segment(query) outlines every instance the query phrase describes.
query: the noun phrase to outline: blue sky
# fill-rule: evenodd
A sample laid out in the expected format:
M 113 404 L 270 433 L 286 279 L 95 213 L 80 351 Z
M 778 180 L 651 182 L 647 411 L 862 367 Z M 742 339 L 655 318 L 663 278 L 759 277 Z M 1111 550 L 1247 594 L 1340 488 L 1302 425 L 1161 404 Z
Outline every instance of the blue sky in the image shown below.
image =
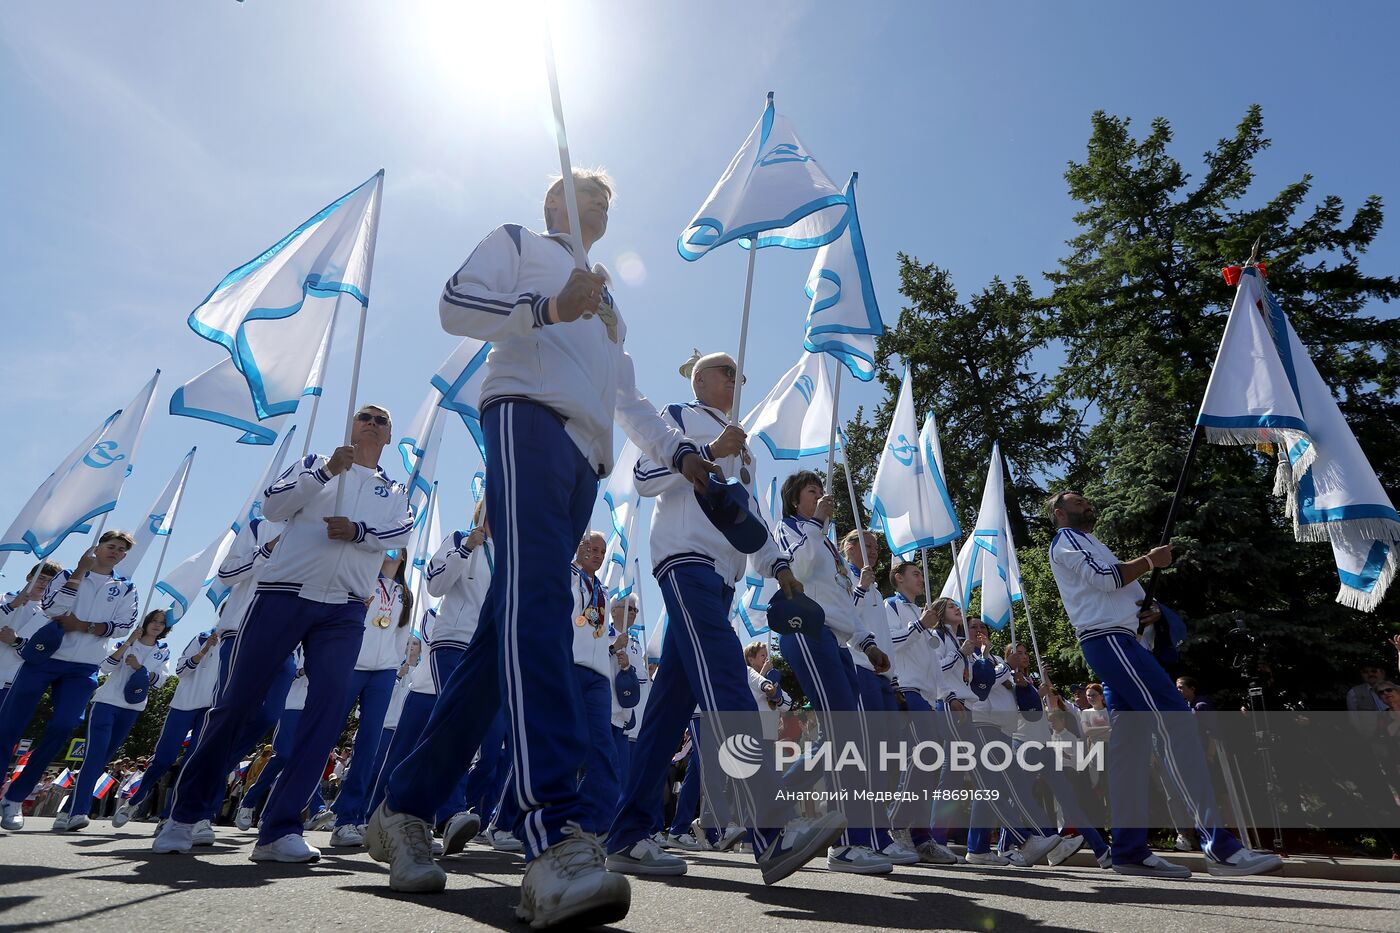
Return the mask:
M 382 166 L 386 175 L 361 397 L 387 403 L 405 426 L 455 339 L 440 332 L 435 306 L 442 283 L 486 231 L 506 220 L 538 227 L 544 178 L 557 170 L 537 28 L 515 3 L 167 1 L 136 6 L 93 2 L 10 4 L 0 11 L 0 75 L 7 129 L 0 157 L 7 193 L 0 243 L 4 264 L 4 379 L 10 416 L 8 480 L 0 494 L 0 522 L 6 524 L 61 456 L 160 367 L 164 370 L 157 409 L 111 526 L 133 524 L 191 444 L 201 447 L 166 568 L 203 546 L 224 526 L 267 460 L 267 449 L 235 445 L 231 430 L 164 414 L 172 390 L 219 359 L 220 349 L 190 332 L 185 317 L 223 275 Z M 1318 193 L 1340 195 L 1350 208 L 1374 192 L 1396 207 L 1399 133 L 1384 102 L 1397 83 L 1393 5 L 1296 3 L 1155 5 L 1092 3 L 560 3 L 554 24 L 563 98 L 576 163 L 607 165 L 619 184 L 608 233 L 593 257 L 632 274 L 617 289 L 641 388 L 658 405 L 690 394 L 676 369 L 693 347 L 733 350 L 737 336 L 745 256 L 732 246 L 691 264 L 676 256 L 675 239 L 756 120 L 768 89 L 833 179 L 861 172 L 861 218 L 885 320 L 898 318 L 896 250 L 948 267 L 965 295 L 996 275 L 1026 274 L 1039 293 L 1075 228 L 1062 174 L 1068 160 L 1082 158 L 1094 109 L 1132 117 L 1140 131 L 1157 114 L 1173 121 L 1176 156 L 1196 171 L 1200 153 L 1231 131 L 1250 103 L 1261 102 L 1272 147 L 1257 161 L 1256 201 L 1310 171 Z M 798 355 L 810 255 L 766 249 L 758 258 L 747 398 L 755 402 Z M 446 525 L 466 520 L 466 431 L 451 424 L 440 469 Z M 342 328 L 315 447 L 334 446 L 344 405 L 352 337 Z M 1370 271 L 1392 271 L 1399 235 L 1394 219 L 1364 262 Z M 881 394 L 845 382 L 842 417 Z M 211 621 L 203 607 L 180 626 L 189 633 Z M 7 588 L 28 564 L 15 557 L 4 570 Z M 155 563 L 155 548 L 135 578 L 144 591 Z M 74 538 L 57 555 L 71 564 L 82 545 Z

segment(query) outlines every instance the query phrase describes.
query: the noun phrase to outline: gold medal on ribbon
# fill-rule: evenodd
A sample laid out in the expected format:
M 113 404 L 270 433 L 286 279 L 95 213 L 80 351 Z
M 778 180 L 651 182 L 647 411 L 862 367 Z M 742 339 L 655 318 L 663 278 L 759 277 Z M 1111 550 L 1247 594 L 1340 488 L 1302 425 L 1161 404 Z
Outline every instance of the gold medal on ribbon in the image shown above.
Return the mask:
M 582 627 L 588 624 L 588 620 L 585 615 L 582 614 L 576 617 L 575 623 L 577 627 Z
M 382 629 L 386 629 L 390 627 L 391 621 L 387 615 L 381 613 L 373 619 L 373 625 Z
M 602 627 L 595 627 L 593 633 L 593 637 L 596 639 L 602 637 Z

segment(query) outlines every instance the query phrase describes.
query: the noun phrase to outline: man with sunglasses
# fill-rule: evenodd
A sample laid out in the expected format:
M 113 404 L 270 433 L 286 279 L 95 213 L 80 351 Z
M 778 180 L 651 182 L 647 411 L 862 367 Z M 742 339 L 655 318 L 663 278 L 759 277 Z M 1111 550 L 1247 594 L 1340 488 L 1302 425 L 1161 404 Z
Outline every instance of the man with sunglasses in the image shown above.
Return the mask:
M 571 564 L 592 512 L 599 482 L 614 468 L 613 424 L 617 422 L 648 457 L 670 465 L 698 489 L 705 489 L 712 466 L 636 389 L 632 360 L 625 350 L 626 329 L 601 266 L 588 271 L 587 251 L 606 233 L 612 185 L 605 172 L 573 171 L 579 228 L 572 231 L 562 179 L 549 187 L 543 202 L 547 231 L 542 235 L 508 223 L 487 236 L 446 283 L 438 308 L 445 332 L 492 342 L 480 403 L 487 465 L 485 495 L 497 552 L 494 575 L 477 634 L 439 697 L 420 744 L 407 761 L 420 766 L 412 787 L 391 777 L 385 800 L 370 820 L 366 842 L 372 856 L 390 864 L 390 886 L 399 891 L 441 891 L 447 876 L 431 859 L 429 819 L 451 789 L 446 776 L 460 774 L 504 700 L 514 765 L 512 791 L 522 808 L 518 828 L 527 862 L 517 914 L 538 929 L 562 923 L 605 924 L 625 917 L 631 901 L 627 879 L 605 872 L 601 844 L 580 825 L 588 813 L 576 777 L 589 749 L 580 693 L 572 672 Z
M 286 523 L 274 552 L 267 559 L 246 612 L 226 682 L 206 720 L 203 738 L 181 771 L 172 814 L 153 841 L 155 852 L 188 852 L 194 823 L 209 812 L 230 752 L 238 741 L 245 720 L 260 709 L 280 666 L 300 644 L 308 682 L 307 701 L 297 729 L 294 752 L 267 799 L 253 861 L 312 862 L 320 853 L 304 841 L 301 812 L 317 786 L 326 759 L 341 731 L 349 681 L 361 648 L 366 599 L 374 593 L 385 552 L 405 545 L 413 525 L 405 486 L 392 481 L 377 464 L 393 433 L 388 410 L 367 404 L 354 415 L 350 445 L 338 448 L 329 458 L 312 454 L 292 465 L 264 492 L 263 514 L 271 521 Z

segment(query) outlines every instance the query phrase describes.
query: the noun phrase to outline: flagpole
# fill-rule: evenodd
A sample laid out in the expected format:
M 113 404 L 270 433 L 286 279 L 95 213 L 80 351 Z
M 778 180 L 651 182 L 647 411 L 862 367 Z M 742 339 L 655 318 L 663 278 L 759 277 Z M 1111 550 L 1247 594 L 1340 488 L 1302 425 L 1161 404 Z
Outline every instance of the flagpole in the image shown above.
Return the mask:
M 432 505 L 437 493 L 438 485 L 435 481 L 429 490 L 424 509 L 425 521 L 422 529 L 419 534 L 419 540 L 413 555 L 406 555 L 407 569 L 415 569 L 413 565 L 415 558 L 422 554 L 426 557 L 427 553 L 424 544 L 430 529 L 430 521 L 425 517 L 430 515 Z M 418 573 L 418 585 L 415 589 L 414 597 L 415 601 L 414 608 L 416 613 L 422 606 L 422 592 L 426 581 L 427 563 L 425 559 L 424 567 Z
M 929 578 L 928 565 L 927 548 L 921 548 L 920 552 L 925 593 L 925 607 L 931 606 L 931 587 Z
M 93 534 L 94 541 L 100 541 L 101 537 L 105 530 L 111 512 L 107 512 L 102 515 L 97 527 Z
M 175 506 L 171 513 L 168 533 L 163 536 L 162 546 L 141 613 L 141 619 L 144 619 L 147 612 L 161 573 L 169 543 L 174 531 L 179 511 L 183 504 L 185 498 L 182 484 Z M 184 477 L 184 483 L 188 482 L 189 473 L 192 469 L 193 463 L 193 455 L 197 448 L 191 448 L 191 461 Z
M 864 525 L 856 497 L 849 461 L 848 453 L 843 443 L 842 448 L 842 458 L 847 488 L 853 515 L 854 526 L 857 531 L 864 531 Z M 870 565 L 870 559 L 863 532 L 858 537 L 863 568 Z
M 842 370 L 844 366 L 839 364 L 835 367 L 836 371 L 833 390 L 832 413 L 829 434 L 827 470 L 827 487 L 828 493 L 833 491 L 833 478 L 836 448 L 837 424 Z M 830 522 L 829 518 L 823 525 L 823 531 Z M 825 366 L 825 360 L 821 364 Z
M 742 387 L 744 382 L 744 370 L 749 323 L 755 264 L 758 247 L 755 239 L 748 252 L 746 280 L 741 321 L 741 330 L 736 361 L 736 373 L 733 403 L 731 413 L 731 421 L 737 424 L 740 419 L 740 403 Z
M 337 294 L 327 332 L 325 338 L 321 368 L 319 375 L 322 387 L 328 382 L 326 375 L 329 371 L 330 355 L 333 345 L 334 332 L 339 311 L 340 294 Z M 305 429 L 305 435 L 303 443 L 302 459 L 308 456 L 322 392 L 317 392 L 313 398 Z
M 1029 600 L 1024 591 L 1024 587 L 1022 587 L 1022 601 L 1027 617 L 1027 626 L 1029 630 L 1036 661 L 1037 668 L 1043 679 L 1045 670 L 1038 646 L 1038 643 L 1029 607 Z
M 1194 428 L 1174 493 L 1159 545 L 1169 544 L 1180 509 L 1189 476 L 1204 436 L 1203 428 L 1198 424 Z M 1144 597 L 1142 603 L 1144 609 L 1151 605 L 1155 589 L 1162 569 L 1154 567 L 1150 576 L 1144 587 Z
M 425 432 L 423 453 L 415 457 L 414 467 L 410 475 L 407 485 L 408 494 L 411 502 L 416 481 L 420 477 L 423 462 L 428 456 L 441 405 L 443 398 L 440 393 L 440 403 L 432 408 Z M 428 501 L 429 506 L 431 502 L 431 496 Z
M 579 222 L 579 215 L 558 80 L 553 48 L 552 33 L 549 16 L 546 12 L 544 19 L 544 39 L 545 55 L 553 112 L 555 133 L 559 151 L 561 174 L 569 223 L 569 238 L 572 245 L 576 269 L 587 270 Z
M 344 436 L 344 446 L 351 446 L 352 434 L 356 410 L 356 403 L 367 314 L 367 309 L 362 303 L 359 308 L 357 333 Z M 340 516 L 342 511 L 345 481 L 343 472 L 337 484 L 333 515 Z M 307 442 L 311 439 L 308 431 Z

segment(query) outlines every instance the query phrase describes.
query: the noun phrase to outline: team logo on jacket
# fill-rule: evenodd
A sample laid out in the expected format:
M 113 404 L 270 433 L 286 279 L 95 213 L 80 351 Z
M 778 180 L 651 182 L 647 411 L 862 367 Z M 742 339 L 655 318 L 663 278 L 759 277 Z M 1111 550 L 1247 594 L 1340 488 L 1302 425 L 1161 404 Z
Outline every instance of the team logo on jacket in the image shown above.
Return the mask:
M 126 459 L 125 455 L 115 452 L 119 450 L 118 442 L 110 440 L 97 442 L 83 459 L 85 464 L 95 469 L 104 469 L 119 461 Z
M 383 485 L 377 485 L 373 491 L 376 496 L 383 498 L 389 498 L 389 490 L 387 486 Z
M 121 585 L 116 583 L 111 583 L 107 589 L 107 599 L 109 602 L 114 600 L 121 595 L 122 589 Z
M 748 734 L 736 733 L 726 738 L 719 748 L 717 756 L 721 769 L 727 775 L 736 780 L 746 780 L 754 776 L 760 770 L 763 756 L 762 746 L 758 739 Z

